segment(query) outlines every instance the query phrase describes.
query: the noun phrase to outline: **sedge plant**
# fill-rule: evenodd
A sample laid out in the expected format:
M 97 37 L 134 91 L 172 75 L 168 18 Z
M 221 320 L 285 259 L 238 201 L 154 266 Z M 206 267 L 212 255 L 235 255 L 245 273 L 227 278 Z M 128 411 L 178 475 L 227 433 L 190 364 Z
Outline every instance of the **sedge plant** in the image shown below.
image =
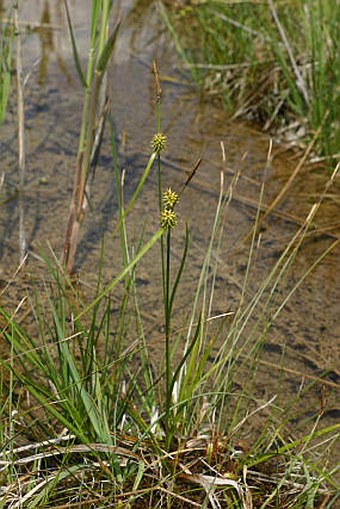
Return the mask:
M 3 507 L 14 503 L 33 508 L 42 503 L 57 507 L 72 500 L 85 501 L 93 507 L 103 504 L 127 504 L 137 508 L 142 496 L 150 508 L 163 499 L 162 506 L 198 500 L 216 507 L 243 507 L 247 500 L 260 507 L 300 507 L 307 503 L 312 507 L 325 496 L 332 500 L 332 473 L 312 460 L 317 440 L 322 440 L 322 448 L 330 452 L 339 433 L 339 426 L 320 429 L 317 420 L 307 436 L 294 441 L 287 440 L 280 424 L 282 412 L 274 394 L 266 401 L 257 400 L 253 390 L 262 344 L 270 325 L 308 274 L 304 275 L 288 293 L 282 295 L 285 280 L 320 204 L 316 204 L 257 290 L 249 293 L 248 282 L 255 250 L 255 233 L 249 249 L 248 267 L 239 303 L 232 315 L 213 316 L 213 304 L 223 230 L 237 177 L 225 188 L 221 172 L 220 191 L 210 241 L 192 299 L 192 308 L 186 326 L 175 332 L 173 322 L 175 300 L 187 257 L 188 234 L 186 229 L 183 254 L 171 285 L 172 235 L 176 234 L 176 207 L 178 195 L 168 188 L 162 195 L 161 227 L 149 241 L 139 240 L 135 255 L 131 256 L 125 222 L 128 217 L 120 210 L 121 245 L 124 251 L 122 271 L 111 282 L 102 286 L 102 253 L 97 286 L 90 302 L 84 301 L 56 257 L 43 256 L 54 285 L 45 287 L 46 300 L 37 286 L 30 297 L 37 330 L 31 332 L 17 322 L 16 313 L 10 315 L 2 310 L 3 334 L 10 348 L 9 358 L 2 361 L 4 384 L 9 390 L 1 411 L 1 434 L 3 438 L 0 463 L 3 486 L 0 491 Z M 143 336 L 143 322 L 136 283 L 138 265 L 150 248 L 164 237 L 164 296 L 164 367 L 158 374 L 142 373 L 148 362 L 148 345 Z M 249 452 L 238 449 L 236 445 L 251 416 L 265 409 L 270 409 L 268 423 Z M 118 281 L 123 281 L 123 296 L 118 314 L 112 315 L 110 295 L 118 290 Z M 140 336 L 137 343 L 129 343 L 128 339 L 134 332 L 131 319 L 134 315 Z M 20 482 L 21 468 L 31 471 L 29 483 Z M 270 471 L 271 460 L 280 456 L 280 470 Z M 24 389 L 24 393 L 13 407 L 18 382 Z M 244 382 L 241 392 L 234 387 L 237 377 L 242 375 Z M 24 446 L 16 444 L 19 436 L 31 436 Z M 334 244 L 314 264 L 320 262 Z M 80 481 L 92 477 L 91 484 Z M 42 464 L 46 475 L 41 480 Z

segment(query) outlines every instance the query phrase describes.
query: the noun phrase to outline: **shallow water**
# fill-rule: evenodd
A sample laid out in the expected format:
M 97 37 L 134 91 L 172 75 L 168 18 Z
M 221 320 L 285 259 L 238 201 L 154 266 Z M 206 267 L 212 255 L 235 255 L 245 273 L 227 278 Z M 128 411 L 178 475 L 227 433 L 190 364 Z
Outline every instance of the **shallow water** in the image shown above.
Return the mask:
M 179 258 L 183 246 L 184 224 L 187 219 L 190 225 L 189 269 L 185 273 L 175 314 L 178 326 L 183 323 L 193 300 L 193 294 L 210 234 L 219 191 L 220 170 L 224 169 L 225 189 L 229 184 L 236 170 L 240 170 L 240 178 L 228 211 L 221 250 L 216 254 L 219 271 L 212 315 L 234 311 L 246 269 L 249 245 L 244 239 L 254 223 L 262 180 L 266 180 L 264 201 L 269 204 L 288 179 L 298 162 L 297 157 L 274 146 L 272 164 L 266 168 L 269 139 L 255 127 L 240 123 L 232 123 L 226 114 L 212 105 L 188 84 L 178 67 L 177 58 L 152 2 L 122 2 L 114 8 L 125 19 L 110 68 L 109 85 L 118 150 L 119 167 L 126 170 L 124 191 L 126 203 L 131 196 L 150 154 L 150 140 L 156 129 L 154 86 L 150 68 L 153 57 L 158 60 L 162 76 L 162 126 L 169 139 L 169 146 L 165 152 L 162 173 L 163 183 L 179 190 L 198 158 L 204 158 L 201 167 L 181 198 L 179 225 L 174 236 L 175 261 Z M 27 160 L 26 188 L 23 197 L 26 233 L 29 249 L 28 271 L 35 273 L 42 268 L 33 256 L 41 245 L 45 250 L 48 242 L 58 255 L 62 251 L 75 165 L 82 104 L 82 91 L 74 67 L 62 1 L 26 0 L 20 15 L 24 25 L 38 21 L 52 24 L 53 28 L 28 33 L 23 37 L 24 72 L 30 74 L 25 89 Z M 264 346 L 265 353 L 257 381 L 258 397 L 269 398 L 277 389 L 276 380 L 282 352 L 285 348 L 282 394 L 293 395 L 302 384 L 328 370 L 325 380 L 331 403 L 324 419 L 331 423 L 340 412 L 333 401 L 339 373 L 338 368 L 340 327 L 338 322 L 340 293 L 337 277 L 340 267 L 340 250 L 338 245 L 318 266 L 295 293 L 269 333 Z M 96 279 L 101 238 L 105 235 L 106 253 L 103 275 L 107 281 L 118 271 L 119 245 L 111 236 L 115 225 L 116 202 L 110 145 L 107 138 L 103 144 L 92 194 L 91 207 L 84 221 L 75 265 L 84 283 L 93 284 Z M 284 199 L 263 223 L 248 290 L 253 293 L 297 230 L 325 185 L 328 175 L 324 169 L 305 166 Z M 19 255 L 18 239 L 19 219 L 15 95 L 13 87 L 7 118 L 1 129 L 0 150 L 4 182 L 1 192 L 0 227 L 0 276 L 4 288 L 17 267 Z M 317 219 L 317 229 L 306 239 L 284 285 L 287 292 L 320 254 L 338 238 L 339 186 L 337 182 L 327 194 Z M 157 249 L 153 249 L 142 263 L 137 275 L 146 328 L 154 358 L 159 358 L 162 348 L 160 273 Z M 129 222 L 129 238 L 136 243 L 143 224 L 147 239 L 158 226 L 156 171 L 153 171 Z M 85 60 L 87 52 L 87 21 L 89 14 L 82 0 L 70 1 L 81 56 Z M 4 305 L 14 308 L 30 285 L 23 270 L 2 296 Z M 318 412 L 322 384 L 318 382 L 306 397 L 306 415 L 311 411 Z M 222 163 L 221 142 L 226 146 L 226 164 Z

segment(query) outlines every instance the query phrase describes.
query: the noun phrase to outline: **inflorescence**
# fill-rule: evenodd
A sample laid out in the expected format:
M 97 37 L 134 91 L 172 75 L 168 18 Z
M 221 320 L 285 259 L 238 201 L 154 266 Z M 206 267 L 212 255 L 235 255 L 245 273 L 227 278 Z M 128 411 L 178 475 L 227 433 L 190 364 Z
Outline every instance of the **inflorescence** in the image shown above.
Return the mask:
M 171 229 L 176 226 L 177 222 L 177 216 L 174 210 L 174 208 L 178 201 L 179 197 L 177 193 L 176 193 L 169 187 L 163 194 L 163 208 L 161 212 L 160 222 L 161 228 L 166 229 Z
M 164 149 L 167 140 L 165 135 L 161 133 L 156 133 L 153 137 L 151 143 L 151 144 L 153 151 L 158 153 Z

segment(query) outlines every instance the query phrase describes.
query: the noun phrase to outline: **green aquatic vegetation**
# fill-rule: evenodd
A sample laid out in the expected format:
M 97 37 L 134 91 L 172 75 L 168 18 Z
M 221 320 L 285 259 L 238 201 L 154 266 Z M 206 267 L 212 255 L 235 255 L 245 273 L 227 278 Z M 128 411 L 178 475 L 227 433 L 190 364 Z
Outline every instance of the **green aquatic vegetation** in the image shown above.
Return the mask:
M 24 507 L 58 507 L 73 501 L 93 507 L 105 505 L 137 507 L 141 503 L 151 508 L 162 499 L 162 506 L 189 507 L 193 504 L 242 508 L 250 501 L 254 507 L 316 507 L 326 499 L 330 507 L 336 502 L 334 472 L 326 463 L 339 436 L 339 425 L 323 428 L 319 424 L 323 409 L 310 425 L 310 431 L 297 440 L 291 440 L 285 428 L 287 421 L 286 408 L 280 408 L 276 395 L 259 401 L 254 394 L 257 369 L 263 342 L 271 325 L 308 274 L 335 247 L 337 241 L 327 249 L 288 291 L 283 291 L 285 281 L 321 203 L 321 197 L 254 293 L 247 292 L 256 249 L 256 218 L 240 300 L 233 312 L 215 318 L 212 311 L 221 243 L 230 200 L 237 182 L 237 173 L 227 188 L 221 171 L 220 192 L 213 221 L 211 237 L 193 295 L 187 323 L 179 330 L 175 329 L 173 312 L 182 276 L 187 269 L 189 232 L 186 226 L 183 254 L 178 262 L 173 259 L 171 239 L 180 229 L 160 228 L 148 242 L 140 238 L 135 254 L 131 255 L 123 208 L 118 212 L 117 223 L 121 234 L 122 264 L 119 274 L 106 285 L 102 282 L 104 249 L 99 262 L 98 279 L 93 295 L 84 297 L 55 256 L 41 253 L 50 281 L 42 293 L 37 282 L 28 296 L 35 325 L 32 332 L 16 319 L 21 303 L 12 315 L 1 309 L 2 335 L 8 343 L 9 356 L 1 359 L 3 397 L 0 410 L 0 433 L 3 440 L 0 452 L 0 508 L 16 503 Z M 162 278 L 159 303 L 164 307 L 164 358 L 157 370 L 151 367 L 149 345 L 144 331 L 147 324 L 137 282 L 139 263 L 156 242 L 161 242 Z M 268 415 L 255 441 L 244 448 L 240 443 L 249 419 L 265 409 Z M 163 206 L 174 208 L 179 196 L 169 188 L 161 196 Z M 113 313 L 111 298 L 119 292 L 120 307 Z M 313 385 L 313 381 L 294 398 L 298 401 Z M 19 435 L 27 438 L 24 447 L 16 443 Z M 30 471 L 29 482 L 21 482 L 25 471 Z M 243 382 L 241 389 L 234 385 L 241 378 Z M 18 397 L 18 383 L 25 393 Z
M 209 0 L 190 4 L 184 9 L 176 10 L 175 5 L 169 6 L 169 12 L 161 5 L 161 12 L 174 38 L 175 45 L 193 76 L 214 98 L 222 102 L 234 118 L 239 117 L 258 121 L 267 130 L 272 130 L 281 139 L 298 142 L 307 142 L 315 136 L 314 151 L 328 158 L 338 158 L 340 145 L 339 132 L 340 105 L 339 98 L 340 78 L 338 60 L 340 34 L 339 5 L 331 0 L 308 0 L 289 2 L 229 2 Z

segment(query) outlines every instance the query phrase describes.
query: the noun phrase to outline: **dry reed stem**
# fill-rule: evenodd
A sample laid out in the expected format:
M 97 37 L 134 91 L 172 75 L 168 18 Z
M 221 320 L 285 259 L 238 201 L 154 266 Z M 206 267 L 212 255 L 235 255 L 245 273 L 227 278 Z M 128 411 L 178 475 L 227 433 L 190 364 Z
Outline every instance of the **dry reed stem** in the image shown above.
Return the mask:
M 100 95 L 100 111 L 94 133 L 94 137 L 90 160 L 89 171 L 89 175 L 86 184 L 85 195 L 85 199 L 83 208 L 84 212 L 90 201 L 90 196 L 95 174 L 99 153 L 103 137 L 104 130 L 105 126 L 106 118 L 109 108 L 109 100 L 107 94 L 107 81 L 106 86 L 101 88 Z
M 11 277 L 8 280 L 6 284 L 2 290 L 0 292 L 0 298 L 6 292 L 10 285 L 14 282 L 16 277 L 21 270 L 26 261 L 27 257 L 28 257 L 28 253 L 26 253 L 23 259 L 24 260 L 21 260 L 18 266 Z
M 339 389 L 339 384 L 314 375 L 311 375 L 301 371 L 286 367 L 261 359 L 259 359 L 259 363 L 271 368 L 274 368 L 282 372 L 288 373 L 294 375 L 311 380 L 322 385 L 326 385 L 335 389 Z M 246 355 L 242 356 L 246 359 L 248 358 Z
M 18 3 L 16 0 L 13 5 L 14 21 L 15 32 L 16 62 L 17 92 L 17 109 L 18 131 L 18 167 L 20 175 L 19 194 L 19 242 L 20 260 L 22 263 L 25 259 L 26 247 L 26 237 L 24 221 L 24 206 L 22 193 L 25 185 L 26 169 L 25 144 L 25 124 L 24 101 L 23 90 L 22 67 L 22 61 L 21 40 L 18 16 Z
M 77 160 L 76 170 L 74 175 L 74 179 L 73 190 L 70 204 L 68 224 L 67 225 L 65 241 L 63 257 L 63 263 L 66 267 L 67 273 L 70 274 L 70 269 L 73 265 L 75 253 L 74 240 L 74 234 L 73 230 L 76 219 L 77 199 L 79 191 L 81 175 L 83 157 L 83 153 L 80 153 Z
M 62 456 L 66 454 L 93 453 L 101 453 L 114 454 L 119 456 L 126 457 L 136 460 L 136 461 L 146 463 L 146 459 L 141 456 L 128 449 L 118 446 L 114 446 L 106 444 L 96 443 L 92 443 L 88 444 L 77 444 L 63 447 L 53 444 L 52 445 L 52 451 L 50 447 L 46 451 L 40 452 L 14 460 L 11 456 L 9 460 L 0 460 L 0 465 L 4 468 L 13 465 L 17 466 L 22 465 L 26 465 L 30 463 L 34 463 L 40 460 L 50 458 L 55 458 L 58 456 Z M 12 450 L 8 453 L 12 456 Z M 38 442 L 36 446 L 40 445 Z
M 73 269 L 81 224 L 83 222 L 88 201 L 87 191 L 90 191 L 91 185 L 89 181 L 90 174 L 92 169 L 92 181 L 94 177 L 96 162 L 103 134 L 106 116 L 108 109 L 107 91 L 102 92 L 103 73 L 95 72 L 90 111 L 90 117 L 88 123 L 85 147 L 78 155 L 77 165 L 74 180 L 73 191 L 70 206 L 68 223 L 66 233 L 63 257 L 63 263 L 66 267 L 67 274 L 70 275 Z M 102 104 L 101 110 L 97 115 L 98 107 L 98 102 Z
M 289 58 L 296 78 L 296 82 L 297 86 L 302 94 L 306 105 L 309 105 L 309 97 L 306 85 L 297 65 L 293 52 L 291 45 L 290 45 L 283 27 L 281 23 L 276 10 L 274 4 L 273 0 L 268 0 L 268 5 L 274 20 L 276 24 L 281 38 Z

